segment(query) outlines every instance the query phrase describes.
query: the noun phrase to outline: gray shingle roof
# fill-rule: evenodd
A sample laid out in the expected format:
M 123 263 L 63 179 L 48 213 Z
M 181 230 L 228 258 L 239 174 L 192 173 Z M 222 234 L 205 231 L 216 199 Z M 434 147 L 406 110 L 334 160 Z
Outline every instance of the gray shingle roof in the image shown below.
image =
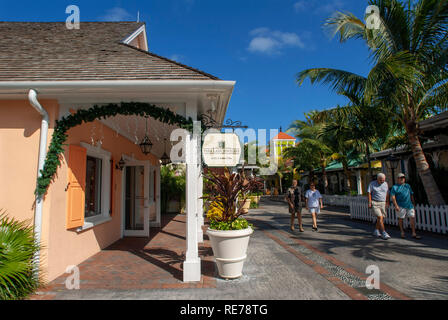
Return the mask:
M 132 22 L 81 22 L 80 30 L 71 30 L 67 29 L 64 22 L 50 22 L 46 23 L 26 22 L 0 22 L 0 81 L 40 81 L 103 80 L 217 80 L 217 77 L 160 56 L 127 45 L 121 42 L 144 24 Z

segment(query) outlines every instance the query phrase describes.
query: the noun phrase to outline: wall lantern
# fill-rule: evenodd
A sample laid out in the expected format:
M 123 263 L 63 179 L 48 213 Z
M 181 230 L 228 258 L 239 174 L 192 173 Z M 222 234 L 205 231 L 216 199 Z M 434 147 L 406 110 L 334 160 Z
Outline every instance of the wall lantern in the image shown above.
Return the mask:
M 123 170 L 126 163 L 125 162 L 122 156 L 120 160 L 116 165 L 115 168 L 118 170 L 122 171 Z
M 167 155 L 166 150 L 166 143 L 167 139 L 165 137 L 164 141 L 165 139 L 165 151 L 161 158 L 160 157 L 161 163 L 162 165 L 166 165 L 172 162 L 171 161 L 171 160 L 169 156 Z
M 401 159 L 394 156 L 391 154 L 385 159 L 388 167 L 392 172 L 392 183 L 395 184 L 395 171 L 398 167 L 400 160 Z
M 148 136 L 147 129 L 148 123 L 148 119 L 146 116 L 146 128 L 145 135 L 142 141 L 139 145 L 143 154 L 147 155 L 150 154 L 151 150 L 153 145 Z

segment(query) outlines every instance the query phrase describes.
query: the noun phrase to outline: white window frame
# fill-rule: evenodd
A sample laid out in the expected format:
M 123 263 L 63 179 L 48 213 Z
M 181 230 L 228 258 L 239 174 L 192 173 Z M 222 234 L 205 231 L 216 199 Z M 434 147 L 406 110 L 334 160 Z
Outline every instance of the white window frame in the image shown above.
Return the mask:
M 97 225 L 107 222 L 111 220 L 110 211 L 110 201 L 111 193 L 110 195 L 111 171 L 111 153 L 105 150 L 98 146 L 96 147 L 91 145 L 87 143 L 82 142 L 79 144 L 87 150 L 87 156 L 97 158 L 102 160 L 101 185 L 101 214 L 91 217 L 84 218 L 84 225 L 77 230 L 77 232 L 92 228 Z

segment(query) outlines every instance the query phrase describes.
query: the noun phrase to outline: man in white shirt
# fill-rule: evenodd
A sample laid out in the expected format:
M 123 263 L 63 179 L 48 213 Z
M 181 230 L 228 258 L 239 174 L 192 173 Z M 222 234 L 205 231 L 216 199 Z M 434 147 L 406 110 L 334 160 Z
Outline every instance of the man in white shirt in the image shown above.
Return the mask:
M 318 190 L 316 188 L 314 183 L 310 183 L 310 189 L 306 192 L 305 196 L 306 200 L 306 206 L 308 210 L 312 215 L 313 223 L 313 228 L 312 226 L 313 231 L 318 231 L 317 224 L 317 213 L 320 213 L 320 209 L 324 208 L 323 207 L 322 196 Z
M 390 235 L 385 231 L 384 223 L 384 219 L 387 215 L 386 211 L 389 207 L 389 190 L 387 182 L 385 181 L 386 177 L 382 172 L 377 175 L 377 180 L 371 182 L 368 187 L 368 198 L 369 208 L 371 208 L 372 212 L 377 218 L 376 227 L 374 235 L 378 237 L 382 237 L 382 239 L 386 240 L 390 239 Z

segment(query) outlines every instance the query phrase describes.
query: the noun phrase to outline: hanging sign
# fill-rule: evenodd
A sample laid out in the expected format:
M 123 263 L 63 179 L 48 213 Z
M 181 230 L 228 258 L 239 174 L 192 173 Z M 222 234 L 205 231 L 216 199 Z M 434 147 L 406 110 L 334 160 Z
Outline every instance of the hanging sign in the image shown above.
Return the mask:
M 241 150 L 241 146 L 238 135 L 234 133 L 210 133 L 205 136 L 203 144 L 202 151 L 203 160 L 207 166 L 212 167 L 234 167 L 240 162 Z

